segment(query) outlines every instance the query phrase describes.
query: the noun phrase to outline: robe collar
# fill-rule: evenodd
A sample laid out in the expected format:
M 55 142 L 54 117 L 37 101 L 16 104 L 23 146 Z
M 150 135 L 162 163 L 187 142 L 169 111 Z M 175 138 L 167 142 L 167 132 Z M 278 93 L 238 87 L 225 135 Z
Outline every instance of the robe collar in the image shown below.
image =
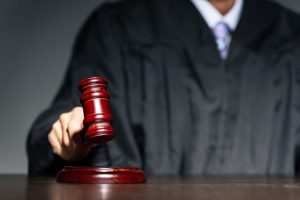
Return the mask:
M 200 45 L 214 42 L 214 38 L 212 32 L 198 11 L 194 6 L 190 0 L 157 0 L 154 5 L 159 6 L 153 10 L 158 13 L 153 16 L 157 16 L 156 21 L 158 25 L 160 40 L 167 43 L 184 43 L 188 45 Z M 251 48 L 255 48 L 263 37 L 274 24 L 276 19 L 276 13 L 274 14 L 270 9 L 270 3 L 264 0 L 245 0 L 240 20 L 236 29 L 233 33 L 232 38 L 233 39 L 246 46 Z

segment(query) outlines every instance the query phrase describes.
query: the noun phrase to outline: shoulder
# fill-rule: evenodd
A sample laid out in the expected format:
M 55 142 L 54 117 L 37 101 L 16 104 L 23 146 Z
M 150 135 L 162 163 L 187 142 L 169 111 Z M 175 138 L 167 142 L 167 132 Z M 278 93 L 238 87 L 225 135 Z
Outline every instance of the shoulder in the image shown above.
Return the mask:
M 244 39 L 246 34 L 251 44 L 254 48 L 272 47 L 285 48 L 290 48 L 295 45 L 293 45 L 293 41 L 299 36 L 300 30 L 300 18 L 298 14 L 292 11 L 273 1 L 269 0 L 244 0 L 244 6 L 242 14 L 241 23 L 242 30 L 240 33 L 240 37 Z
M 287 8 L 276 2 L 268 0 L 263 0 L 265 1 L 261 1 L 261 10 L 269 14 L 267 15 L 272 15 L 278 27 L 278 31 L 283 30 L 289 37 L 293 37 L 299 35 L 300 33 L 300 15 L 297 13 Z
M 157 6 L 161 6 L 158 0 L 125 0 L 117 2 L 111 2 L 103 4 L 94 10 L 88 19 L 85 24 L 92 24 L 102 31 L 114 28 L 116 32 L 123 37 L 127 37 L 127 39 L 140 40 L 142 41 L 147 40 L 153 40 L 155 30 L 157 29 L 156 24 L 156 18 L 157 18 L 155 10 Z

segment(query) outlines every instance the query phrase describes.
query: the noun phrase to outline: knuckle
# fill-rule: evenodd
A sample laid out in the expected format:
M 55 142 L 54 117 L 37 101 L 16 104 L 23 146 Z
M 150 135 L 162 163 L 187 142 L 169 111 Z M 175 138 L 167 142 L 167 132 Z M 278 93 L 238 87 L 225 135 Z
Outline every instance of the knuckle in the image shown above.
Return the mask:
M 59 119 L 62 129 L 65 130 L 66 129 L 68 124 L 67 125 L 68 121 L 68 116 L 70 115 L 66 113 L 62 113 L 64 114 L 60 115 Z
M 55 134 L 51 132 L 52 133 L 48 134 L 48 140 L 51 145 L 52 146 L 56 146 L 57 144 L 57 138 Z
M 73 111 L 76 112 L 83 112 L 83 108 L 78 106 L 74 108 Z
M 68 113 L 63 113 L 59 116 L 59 120 L 63 125 L 65 123 L 67 119 L 70 114 Z
M 74 111 L 72 116 L 78 119 L 78 120 L 83 118 L 84 116 L 83 108 L 81 107 L 75 107 L 73 111 Z
M 62 113 L 59 117 L 59 120 L 62 121 L 65 119 L 66 113 Z
M 61 135 L 62 131 L 62 129 L 61 125 L 59 121 L 55 122 L 52 126 L 52 129 L 49 134 L 52 134 L 53 136 L 57 135 L 57 136 Z
M 51 127 L 53 131 L 57 129 L 58 123 L 58 121 L 57 121 L 51 125 L 53 126 Z
M 82 128 L 81 123 L 80 123 L 77 121 L 73 120 L 69 122 L 69 126 L 68 129 L 70 134 L 72 134 L 81 130 Z

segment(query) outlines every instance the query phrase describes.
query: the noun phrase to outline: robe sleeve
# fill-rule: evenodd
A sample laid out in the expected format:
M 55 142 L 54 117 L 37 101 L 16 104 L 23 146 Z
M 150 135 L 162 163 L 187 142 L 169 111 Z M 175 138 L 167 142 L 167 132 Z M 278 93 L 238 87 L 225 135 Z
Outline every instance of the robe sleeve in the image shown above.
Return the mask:
M 80 106 L 78 85 L 80 80 L 87 77 L 98 75 L 106 77 L 110 82 L 114 82 L 114 75 L 120 70 L 111 68 L 114 66 L 118 66 L 118 62 L 120 61 L 118 43 L 115 34 L 113 18 L 114 12 L 111 5 L 107 4 L 94 12 L 88 19 L 82 28 L 77 37 L 73 50 L 72 57 L 63 82 L 60 89 L 49 108 L 44 111 L 36 120 L 32 126 L 28 136 L 26 145 L 29 165 L 29 176 L 40 175 L 55 175 L 64 165 L 75 164 L 64 161 L 53 153 L 50 143 L 48 141 L 48 133 L 50 132 L 52 125 L 62 113 L 69 111 L 76 106 Z M 100 154 L 100 160 L 107 163 L 107 156 L 103 155 L 102 157 Z M 115 65 L 108 65 L 112 59 L 112 53 Z M 85 161 L 80 161 L 81 165 Z

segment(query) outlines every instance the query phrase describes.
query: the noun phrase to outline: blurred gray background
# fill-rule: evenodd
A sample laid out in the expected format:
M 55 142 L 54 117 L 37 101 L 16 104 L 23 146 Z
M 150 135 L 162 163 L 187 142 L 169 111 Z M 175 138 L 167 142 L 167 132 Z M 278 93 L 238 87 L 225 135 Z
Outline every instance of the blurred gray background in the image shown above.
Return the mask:
M 25 148 L 26 137 L 31 125 L 38 114 L 50 104 L 61 82 L 66 69 L 75 36 L 83 22 L 92 10 L 106 0 L 81 0 L 63 1 L 29 0 L 0 0 L 0 92 L 1 90 L 0 102 L 0 173 L 27 173 L 27 160 Z M 300 0 L 276 0 L 279 2 L 300 13 Z

